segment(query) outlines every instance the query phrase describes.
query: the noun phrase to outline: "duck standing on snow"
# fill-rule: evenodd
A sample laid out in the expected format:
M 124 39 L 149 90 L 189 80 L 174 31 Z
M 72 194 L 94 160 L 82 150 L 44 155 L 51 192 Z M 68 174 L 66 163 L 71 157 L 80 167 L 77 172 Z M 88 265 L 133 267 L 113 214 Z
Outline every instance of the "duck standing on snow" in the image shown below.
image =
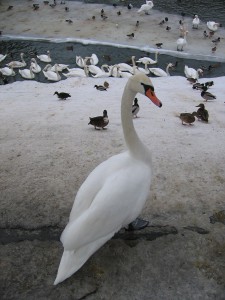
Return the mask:
M 212 100 L 216 99 L 216 96 L 209 92 L 207 92 L 207 87 L 204 87 L 202 93 L 201 91 L 201 96 L 204 100 L 205 98 L 206 103 L 208 100 Z
M 208 122 L 209 115 L 207 110 L 205 109 L 205 105 L 202 103 L 201 103 L 195 107 L 199 107 L 199 108 L 196 113 L 197 113 L 196 115 L 199 121 L 200 120 L 206 122 Z
M 137 115 L 140 109 L 138 102 L 138 100 L 136 97 L 134 100 L 134 104 L 132 106 L 132 111 L 133 117 L 136 117 L 137 119 Z
M 133 76 L 127 81 L 122 98 L 121 105 L 121 117 L 123 132 L 128 151 L 122 153 L 111 157 L 102 163 L 93 170 L 79 189 L 76 196 L 72 210 L 70 214 L 69 222 L 63 232 L 61 238 L 63 244 L 64 250 L 59 267 L 56 279 L 54 283 L 55 285 L 63 281 L 81 268 L 88 259 L 94 253 L 109 240 L 123 227 L 131 223 L 133 229 L 140 229 L 148 225 L 147 221 L 136 219 L 141 212 L 149 195 L 152 173 L 152 163 L 151 152 L 142 142 L 138 136 L 133 125 L 132 108 L 133 101 L 137 93 L 141 93 L 150 99 L 157 106 L 161 108 L 162 104 L 155 94 L 153 85 L 149 77 L 143 74 L 138 74 Z
M 68 93 L 64 92 L 60 92 L 60 93 L 56 91 L 54 94 L 55 95 L 56 94 L 57 95 L 59 99 L 64 100 L 65 100 L 70 97 L 72 96 Z
M 90 122 L 87 124 L 90 125 L 90 124 L 94 126 L 96 130 L 101 128 L 103 129 L 107 129 L 103 127 L 106 127 L 108 125 L 109 121 L 107 113 L 107 110 L 104 110 L 103 112 L 103 116 L 91 117 L 90 118 Z
M 107 91 L 107 88 L 105 86 L 101 85 L 96 85 L 93 87 L 100 91 Z
M 195 122 L 195 116 L 197 116 L 197 113 L 195 112 L 191 113 L 181 113 L 180 116 L 179 116 L 182 122 L 182 125 L 188 124 L 191 125 Z

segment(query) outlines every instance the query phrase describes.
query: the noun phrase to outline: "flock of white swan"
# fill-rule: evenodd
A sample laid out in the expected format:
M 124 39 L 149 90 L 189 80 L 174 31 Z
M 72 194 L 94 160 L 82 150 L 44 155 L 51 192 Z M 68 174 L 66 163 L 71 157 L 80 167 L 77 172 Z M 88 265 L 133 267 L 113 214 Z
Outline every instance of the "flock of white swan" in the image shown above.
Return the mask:
M 158 63 L 158 52 L 155 52 L 155 56 L 154 59 L 149 57 L 142 57 L 135 61 L 135 56 L 131 56 L 132 65 L 125 63 L 119 63 L 114 65 L 110 65 L 104 64 L 101 67 L 97 66 L 99 60 L 97 55 L 93 53 L 90 57 L 83 58 L 80 56 L 76 56 L 76 60 L 77 68 L 69 68 L 69 65 L 57 63 L 53 65 L 51 64 L 52 60 L 49 50 L 46 54 L 37 55 L 36 58 L 31 58 L 29 68 L 25 68 L 27 64 L 24 59 L 24 53 L 20 53 L 21 60 L 17 61 L 12 61 L 7 63 L 5 67 L 0 68 L 0 73 L 4 76 L 15 76 L 16 74 L 15 69 L 18 69 L 19 74 L 25 79 L 35 79 L 35 74 L 42 72 L 46 79 L 50 81 L 58 81 L 62 79 L 62 75 L 66 77 L 86 77 L 90 76 L 94 78 L 116 77 L 119 78 L 128 78 L 135 74 L 142 73 L 147 75 L 149 74 L 153 74 L 156 76 L 170 76 L 169 69 L 173 67 L 173 63 L 169 63 L 166 68 L 166 70 L 159 68 L 149 68 L 148 65 L 153 65 Z M 38 59 L 42 62 L 46 63 L 45 67 L 42 69 L 38 63 Z M 7 55 L 0 54 L 0 62 L 4 60 Z M 144 65 L 144 68 L 139 66 L 139 64 Z

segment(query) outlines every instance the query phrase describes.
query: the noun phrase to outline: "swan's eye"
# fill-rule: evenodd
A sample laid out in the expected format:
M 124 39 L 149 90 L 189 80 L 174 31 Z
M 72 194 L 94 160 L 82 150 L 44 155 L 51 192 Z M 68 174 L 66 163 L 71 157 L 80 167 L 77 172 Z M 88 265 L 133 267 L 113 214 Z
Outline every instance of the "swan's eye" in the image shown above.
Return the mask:
M 145 89 L 145 93 L 149 90 L 152 92 L 154 92 L 154 87 L 150 85 L 147 85 L 143 83 L 140 84 L 143 85 L 144 89 Z

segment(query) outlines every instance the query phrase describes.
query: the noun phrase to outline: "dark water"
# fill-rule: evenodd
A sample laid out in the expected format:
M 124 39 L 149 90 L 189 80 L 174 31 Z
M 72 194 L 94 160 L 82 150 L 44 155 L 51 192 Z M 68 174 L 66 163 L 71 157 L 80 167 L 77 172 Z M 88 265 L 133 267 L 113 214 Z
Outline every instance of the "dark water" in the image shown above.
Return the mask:
M 76 55 L 79 55 L 83 57 L 89 56 L 93 53 L 97 53 L 99 60 L 99 65 L 106 64 L 111 65 L 122 62 L 129 62 L 132 55 L 135 56 L 136 60 L 141 57 L 148 56 L 154 59 L 154 54 L 138 50 L 126 48 L 120 48 L 102 45 L 84 45 L 76 42 L 60 43 L 56 43 L 44 41 L 16 40 L 2 40 L 0 43 L 0 53 L 11 53 L 5 60 L 0 63 L 0 67 L 1 67 L 13 60 L 20 60 L 20 55 L 21 51 L 25 54 L 24 58 L 27 63 L 28 69 L 30 64 L 30 60 L 32 57 L 36 58 L 36 54 L 46 54 L 47 50 L 49 50 L 51 55 L 52 60 L 51 64 L 54 65 L 55 63 L 66 64 L 71 68 L 77 67 L 76 62 Z M 218 65 L 210 71 L 204 71 L 204 77 L 214 77 L 225 76 L 225 63 L 221 63 L 174 57 L 168 55 L 160 54 L 158 64 L 153 67 L 159 67 L 165 70 L 168 63 L 171 62 L 173 63 L 177 62 L 177 68 L 171 71 L 171 76 L 177 75 L 184 76 L 184 65 L 186 64 L 196 69 L 203 66 L 207 69 L 209 65 Z M 13 77 L 12 76 L 8 77 L 9 83 L 20 80 L 24 80 L 18 73 L 18 69 L 15 69 L 17 75 Z M 35 80 L 41 82 L 48 82 L 41 72 L 35 76 Z M 43 68 L 47 64 L 37 60 L 38 64 Z M 73 51 L 67 49 L 73 46 Z M 62 80 L 67 78 L 62 75 Z M 2 84 L 1 79 L 0 84 Z

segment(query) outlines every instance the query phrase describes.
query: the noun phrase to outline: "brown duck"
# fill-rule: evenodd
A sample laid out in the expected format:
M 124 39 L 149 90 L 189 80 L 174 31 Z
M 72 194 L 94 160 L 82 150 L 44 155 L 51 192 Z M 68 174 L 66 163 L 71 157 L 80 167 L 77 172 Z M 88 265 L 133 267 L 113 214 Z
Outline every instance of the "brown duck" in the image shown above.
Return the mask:
M 90 124 L 94 126 L 96 130 L 99 130 L 100 128 L 105 129 L 107 129 L 103 127 L 106 127 L 108 125 L 109 121 L 107 113 L 107 110 L 104 110 L 103 112 L 103 116 L 92 117 L 92 119 L 90 116 L 90 123 L 89 121 L 88 125 Z
M 196 113 L 196 115 L 199 121 L 200 120 L 206 122 L 208 122 L 209 115 L 207 110 L 205 109 L 205 105 L 202 103 L 201 103 L 195 107 L 199 107 L 199 108 Z
M 197 113 L 195 112 L 191 113 L 181 113 L 180 116 L 179 116 L 182 122 L 182 125 L 188 124 L 190 125 L 195 122 L 195 116 L 197 116 Z

